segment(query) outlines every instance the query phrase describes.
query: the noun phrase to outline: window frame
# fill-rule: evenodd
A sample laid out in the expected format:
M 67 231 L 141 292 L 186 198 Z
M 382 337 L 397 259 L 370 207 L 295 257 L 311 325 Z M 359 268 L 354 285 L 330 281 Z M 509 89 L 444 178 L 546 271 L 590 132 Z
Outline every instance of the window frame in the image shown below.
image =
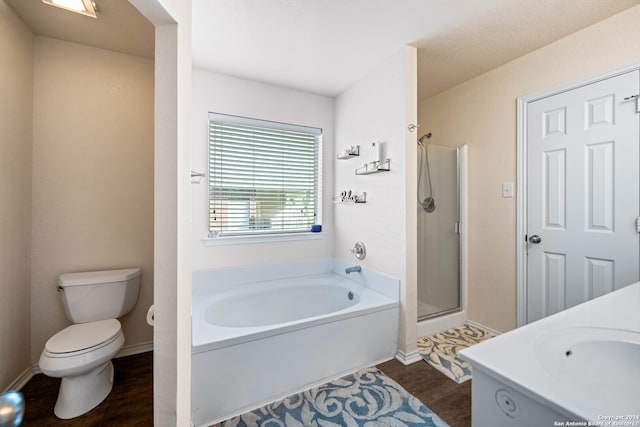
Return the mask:
M 213 245 L 229 243 L 243 243 L 316 239 L 323 238 L 324 232 L 312 232 L 308 229 L 272 229 L 266 230 L 257 229 L 236 232 L 232 231 L 220 232 L 212 229 L 211 209 L 212 197 L 211 170 L 212 166 L 210 157 L 212 141 L 210 130 L 213 122 L 220 122 L 233 125 L 257 127 L 270 130 L 290 132 L 299 132 L 314 135 L 315 147 L 314 146 L 315 156 L 314 184 L 315 190 L 315 220 L 312 224 L 322 224 L 323 198 L 322 172 L 323 168 L 322 160 L 323 156 L 323 132 L 322 128 L 273 121 L 219 113 L 209 112 L 207 123 L 208 128 L 207 147 L 207 201 L 207 236 L 203 240 L 206 245 Z M 246 218 L 250 221 L 251 217 Z

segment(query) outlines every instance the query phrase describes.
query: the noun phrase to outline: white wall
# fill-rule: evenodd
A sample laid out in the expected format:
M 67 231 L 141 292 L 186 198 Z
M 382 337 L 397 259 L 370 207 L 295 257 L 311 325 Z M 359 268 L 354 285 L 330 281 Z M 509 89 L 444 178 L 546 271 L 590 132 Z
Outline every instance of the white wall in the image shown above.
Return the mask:
M 192 210 L 192 266 L 194 270 L 221 267 L 284 262 L 332 256 L 333 217 L 332 213 L 333 171 L 334 160 L 333 145 L 334 99 L 326 97 L 200 70 L 193 69 L 192 138 L 192 169 L 199 172 L 207 172 L 208 146 L 208 113 L 213 112 L 321 128 L 323 129 L 323 207 L 322 218 L 324 239 L 252 244 L 240 244 L 217 246 L 204 246 L 202 240 L 207 235 L 208 191 L 206 180 L 191 186 Z
M 155 121 L 154 258 L 155 279 L 154 284 L 154 301 L 156 313 L 154 329 L 154 426 L 190 425 L 191 361 L 191 270 L 189 249 L 191 245 L 189 217 L 190 207 L 189 198 L 191 75 L 191 0 L 129 0 L 155 27 Z
M 146 309 L 153 303 L 153 110 L 154 89 L 153 61 L 147 59 L 43 37 L 36 37 L 34 43 L 34 60 L 33 195 L 32 228 L 31 361 L 36 364 L 47 339 L 71 323 L 65 316 L 60 297 L 56 289 L 58 275 L 67 272 L 120 268 L 137 266 L 143 269 L 139 299 L 133 311 L 121 319 L 127 346 L 151 343 L 153 330 L 145 322 Z
M 499 331 L 505 331 L 516 328 L 516 198 L 501 198 L 501 183 L 516 181 L 516 98 L 593 73 L 606 70 L 640 58 L 640 5 L 629 9 L 448 90 L 424 100 L 419 104 L 421 129 L 433 132 L 435 143 L 454 146 L 468 143 L 468 217 L 468 318 Z M 421 70 L 428 78 L 429 69 Z
M 191 413 L 191 283 L 189 214 L 190 210 L 189 195 L 191 75 L 191 0 L 130 0 L 156 27 L 155 46 L 155 126 L 154 257 L 155 278 L 154 289 L 155 320 L 154 331 L 154 426 L 190 425 Z
M 335 239 L 334 255 L 338 258 L 399 278 L 401 282 L 401 302 L 400 351 L 408 354 L 416 350 L 416 293 L 415 274 L 416 216 L 414 199 L 416 178 L 415 155 L 415 136 L 407 131 L 407 125 L 416 121 L 415 58 L 415 48 L 406 48 L 401 50 L 371 71 L 368 75 L 337 97 L 336 104 L 336 124 L 335 151 L 339 152 L 350 145 L 361 145 L 361 156 L 345 160 L 332 160 L 335 165 L 335 193 L 351 190 L 358 193 L 367 192 L 367 204 L 334 204 Z M 391 158 L 391 171 L 357 177 L 354 170 L 371 160 L 371 143 L 375 141 L 383 142 L 385 157 Z M 366 260 L 359 261 L 347 251 L 358 241 L 362 241 L 368 250 Z M 406 161 L 408 155 L 413 156 L 410 162 Z
M 2 97 L 0 104 L 0 360 L 0 392 L 7 388 L 30 366 L 30 252 L 31 220 L 31 167 L 33 99 L 33 35 L 7 5 L 4 0 L 0 0 L 0 93 Z

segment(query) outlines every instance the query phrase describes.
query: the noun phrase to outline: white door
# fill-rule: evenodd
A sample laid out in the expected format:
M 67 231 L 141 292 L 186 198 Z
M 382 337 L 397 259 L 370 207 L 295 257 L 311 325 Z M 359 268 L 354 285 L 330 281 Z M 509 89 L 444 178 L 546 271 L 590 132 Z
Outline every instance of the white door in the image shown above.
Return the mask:
M 640 239 L 636 229 L 640 208 L 640 178 L 639 169 L 640 117 L 635 99 L 624 99 L 640 92 L 640 72 L 637 70 L 529 103 L 527 111 L 527 323 L 531 322 L 638 281 L 640 277 Z

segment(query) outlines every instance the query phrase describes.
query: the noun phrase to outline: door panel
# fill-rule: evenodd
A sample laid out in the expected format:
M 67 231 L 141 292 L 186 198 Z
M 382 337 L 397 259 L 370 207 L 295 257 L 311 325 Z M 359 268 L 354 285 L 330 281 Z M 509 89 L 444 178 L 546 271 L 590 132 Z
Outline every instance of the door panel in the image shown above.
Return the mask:
M 587 299 L 592 299 L 610 292 L 614 290 L 614 279 L 615 261 L 613 260 L 591 258 L 587 257 L 585 260 L 586 278 L 588 286 L 587 291 Z
M 585 171 L 587 230 L 593 232 L 614 232 L 613 220 L 614 204 L 613 205 L 614 159 L 613 153 L 614 149 L 614 141 L 610 141 L 602 143 L 593 144 L 585 146 L 586 152 L 586 164 Z
M 546 297 L 543 302 L 544 306 L 541 315 L 545 316 L 563 309 L 565 305 L 566 285 L 566 254 L 561 254 L 549 253 L 545 252 L 543 256 L 544 274 L 545 272 L 544 283 L 544 293 Z
M 639 167 L 640 117 L 633 102 L 624 102 L 624 98 L 640 92 L 640 72 L 637 70 L 529 103 L 527 110 L 527 174 L 528 236 L 539 235 L 540 244 L 528 243 L 527 258 L 527 323 L 531 322 L 640 280 L 640 240 L 634 224 L 640 212 L 640 176 Z
M 543 153 L 544 157 L 543 172 L 543 198 L 542 202 L 545 228 L 551 228 L 564 230 L 566 221 L 566 150 L 555 150 Z

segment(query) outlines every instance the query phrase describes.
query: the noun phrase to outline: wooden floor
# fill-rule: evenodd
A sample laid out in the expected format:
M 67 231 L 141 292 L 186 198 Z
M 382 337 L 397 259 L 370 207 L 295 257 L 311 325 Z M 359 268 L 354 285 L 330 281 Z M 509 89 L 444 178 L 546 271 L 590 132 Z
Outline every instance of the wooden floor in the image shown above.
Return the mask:
M 394 359 L 376 366 L 381 370 L 417 398 L 452 427 L 471 427 L 471 380 L 458 384 L 441 373 L 424 361 L 420 361 L 407 366 Z
M 57 396 L 60 380 L 40 374 L 33 377 L 22 390 L 26 403 L 25 417 L 22 426 L 79 426 L 83 427 L 96 426 L 153 426 L 153 393 L 152 352 L 114 359 L 115 375 L 114 387 L 107 399 L 96 408 L 84 415 L 71 420 L 60 420 L 52 413 Z M 471 425 L 471 396 L 470 381 L 459 385 L 422 361 L 406 366 L 394 359 L 379 365 L 378 368 L 401 385 L 410 393 L 414 395 L 452 427 L 467 427 Z
M 120 426 L 124 427 L 133 426 L 153 426 L 153 355 L 151 351 L 137 355 L 114 359 L 113 363 L 115 369 L 113 389 L 105 401 L 86 414 L 70 420 L 60 420 L 54 415 L 53 410 L 59 389 L 60 379 L 48 377 L 42 374 L 35 375 L 21 390 L 25 399 L 25 415 L 22 426 L 79 426 L 83 427 L 96 426 Z

